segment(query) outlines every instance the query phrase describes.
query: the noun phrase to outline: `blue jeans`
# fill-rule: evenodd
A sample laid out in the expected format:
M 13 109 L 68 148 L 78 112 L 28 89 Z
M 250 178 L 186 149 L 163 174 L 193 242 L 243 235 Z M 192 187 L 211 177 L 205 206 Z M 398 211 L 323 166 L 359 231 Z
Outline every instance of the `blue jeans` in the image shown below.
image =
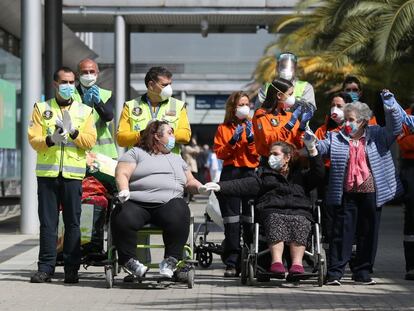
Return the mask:
M 65 271 L 72 270 L 79 270 L 81 257 L 80 248 L 80 220 L 81 210 L 82 180 L 66 179 L 60 175 L 56 178 L 42 177 L 38 177 L 38 213 L 40 224 L 40 246 L 39 253 L 38 270 L 47 273 L 53 274 L 56 262 L 56 257 L 57 233 L 59 217 L 59 206 L 63 205 L 63 219 L 65 228 L 63 254 Z

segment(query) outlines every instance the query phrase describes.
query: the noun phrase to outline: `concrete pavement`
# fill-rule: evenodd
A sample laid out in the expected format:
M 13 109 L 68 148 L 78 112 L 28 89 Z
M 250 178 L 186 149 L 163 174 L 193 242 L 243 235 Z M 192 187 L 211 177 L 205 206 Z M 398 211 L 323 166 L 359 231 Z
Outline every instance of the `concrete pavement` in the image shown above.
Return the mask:
M 67 285 L 63 283 L 63 268 L 58 266 L 55 278 L 51 284 L 32 284 L 27 281 L 36 269 L 36 261 L 38 250 L 37 236 L 16 235 L 16 221 L 10 220 L 5 223 L 0 223 L 0 310 L 123 310 L 414 310 L 414 282 L 403 280 L 404 272 L 404 264 L 402 242 L 402 207 L 391 206 L 384 208 L 380 234 L 380 242 L 375 269 L 374 279 L 379 283 L 374 286 L 355 285 L 348 273 L 341 287 L 324 286 L 320 289 L 312 279 L 297 286 L 290 285 L 280 281 L 273 281 L 269 283 L 260 283 L 252 287 L 239 285 L 239 279 L 226 279 L 222 278 L 223 266 L 218 256 L 214 255 L 213 265 L 208 269 L 197 268 L 195 285 L 193 289 L 189 289 L 183 284 L 158 285 L 149 283 L 137 284 L 122 283 L 123 273 L 117 277 L 115 287 L 109 290 L 105 286 L 103 267 L 91 267 L 86 270 L 82 268 L 80 274 L 81 280 L 79 284 Z M 206 201 L 199 199 L 190 205 L 197 223 L 201 221 Z M 212 241 L 220 242 L 223 238 L 223 232 L 214 230 L 208 236 Z

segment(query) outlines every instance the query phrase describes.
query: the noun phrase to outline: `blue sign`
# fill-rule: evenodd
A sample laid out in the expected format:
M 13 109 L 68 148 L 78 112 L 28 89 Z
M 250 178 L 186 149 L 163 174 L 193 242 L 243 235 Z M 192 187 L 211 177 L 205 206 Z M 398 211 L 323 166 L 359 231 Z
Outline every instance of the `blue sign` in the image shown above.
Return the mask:
M 223 110 L 225 109 L 225 105 L 228 98 L 228 95 L 196 95 L 195 98 L 195 109 L 201 109 L 206 110 L 210 109 Z

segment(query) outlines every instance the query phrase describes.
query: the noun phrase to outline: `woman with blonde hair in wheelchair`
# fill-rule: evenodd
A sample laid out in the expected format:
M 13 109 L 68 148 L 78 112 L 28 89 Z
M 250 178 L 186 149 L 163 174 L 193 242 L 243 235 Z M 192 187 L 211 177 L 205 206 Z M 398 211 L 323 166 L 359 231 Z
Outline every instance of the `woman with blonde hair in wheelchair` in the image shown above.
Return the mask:
M 167 122 L 157 120 L 148 124 L 147 128 L 141 133 L 141 139 L 137 146 L 131 149 L 120 158 L 116 170 L 116 181 L 119 192 L 118 197 L 122 205 L 116 207 L 111 215 L 111 221 L 114 241 L 118 252 L 119 264 L 124 266 L 129 272 L 138 277 L 144 276 L 148 269 L 145 265 L 139 262 L 136 256 L 137 233 L 145 224 L 150 223 L 155 225 L 163 230 L 163 239 L 165 246 L 164 260 L 159 265 L 161 276 L 172 278 L 178 260 L 182 259 L 183 249 L 188 237 L 190 222 L 190 213 L 188 205 L 183 198 L 184 188 L 193 193 L 197 193 L 201 183 L 194 178 L 187 165 L 181 157 L 171 152 L 175 144 L 175 139 L 173 130 Z
M 289 245 L 292 262 L 288 275 L 303 274 L 304 270 L 302 262 L 309 235 L 311 231 L 312 212 L 312 204 L 309 193 L 313 189 L 323 180 L 325 171 L 323 162 L 316 149 L 315 144 L 308 144 L 309 135 L 305 135 L 304 141 L 310 155 L 309 162 L 310 168 L 305 171 L 295 162 L 295 147 L 285 142 L 276 142 L 271 145 L 268 163 L 262 166 L 259 175 L 231 181 L 225 181 L 217 183 L 207 183 L 199 191 L 216 191 L 218 196 L 223 196 L 227 195 L 244 197 L 245 196 L 255 196 L 255 206 L 258 213 L 259 222 L 263 225 L 272 258 L 272 263 L 269 270 L 278 278 L 284 278 L 286 273 L 282 258 L 285 243 Z

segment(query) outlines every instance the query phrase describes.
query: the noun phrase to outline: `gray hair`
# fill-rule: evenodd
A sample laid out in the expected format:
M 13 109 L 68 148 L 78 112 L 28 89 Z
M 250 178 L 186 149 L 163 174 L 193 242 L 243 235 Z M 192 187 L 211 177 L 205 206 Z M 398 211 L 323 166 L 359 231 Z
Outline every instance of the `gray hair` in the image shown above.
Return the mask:
M 357 120 L 362 120 L 369 121 L 371 118 L 373 114 L 371 110 L 367 104 L 357 101 L 355 102 L 346 104 L 344 107 L 344 114 L 351 111 L 355 113 L 356 115 Z

